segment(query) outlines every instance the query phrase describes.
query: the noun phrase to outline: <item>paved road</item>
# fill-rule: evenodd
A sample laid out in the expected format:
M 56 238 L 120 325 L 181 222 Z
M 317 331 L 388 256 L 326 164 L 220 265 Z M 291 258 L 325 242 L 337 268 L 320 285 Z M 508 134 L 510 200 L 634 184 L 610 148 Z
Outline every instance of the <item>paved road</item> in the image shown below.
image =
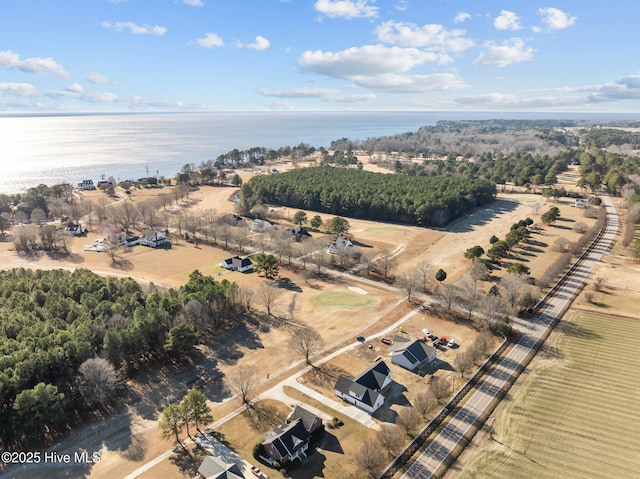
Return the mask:
M 608 223 L 604 234 L 597 245 L 557 291 L 549 297 L 540 315 L 533 320 L 529 328 L 524 329 L 522 338 L 496 367 L 489 377 L 477 386 L 475 390 L 438 435 L 427 447 L 402 476 L 403 479 L 425 479 L 440 475 L 445 472 L 446 464 L 452 460 L 452 452 L 472 428 L 478 419 L 489 412 L 491 404 L 502 389 L 508 389 L 510 379 L 517 371 L 518 367 L 526 361 L 536 343 L 550 326 L 553 320 L 561 316 L 574 298 L 594 267 L 611 246 L 618 228 L 618 216 L 608 195 L 603 195 L 602 199 L 607 211 Z

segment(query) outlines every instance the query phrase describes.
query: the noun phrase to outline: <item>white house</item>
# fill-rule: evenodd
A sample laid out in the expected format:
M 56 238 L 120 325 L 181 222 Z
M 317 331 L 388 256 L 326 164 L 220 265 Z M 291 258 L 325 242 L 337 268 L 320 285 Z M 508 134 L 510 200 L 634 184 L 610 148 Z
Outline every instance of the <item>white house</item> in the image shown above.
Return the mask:
M 164 245 L 167 241 L 166 237 L 162 232 L 156 231 L 151 231 L 151 230 L 144 233 L 138 240 L 138 244 L 155 248 Z
M 234 257 L 226 259 L 220 263 L 220 266 L 224 268 L 232 271 L 236 271 L 244 273 L 253 270 L 253 265 L 250 259 L 246 257 L 242 258 L 238 256 L 234 256 Z
M 428 345 L 423 341 L 418 339 L 412 341 L 402 336 L 395 336 L 393 340 L 393 344 L 390 348 L 390 352 L 391 362 L 411 371 L 415 371 L 420 365 L 430 363 L 436 359 L 436 348 Z
M 339 377 L 334 388 L 334 392 L 337 396 L 372 415 L 376 411 L 384 404 L 385 398 L 381 392 L 392 382 L 391 378 L 392 372 L 383 361 L 379 361 L 356 378 L 352 379 L 345 376 Z
M 349 239 L 340 237 L 341 238 L 336 239 L 336 241 L 330 245 L 329 245 L 328 249 L 329 253 L 334 254 L 338 251 L 343 248 L 348 248 L 353 246 L 353 244 Z
M 87 180 L 83 180 L 77 184 L 78 188 L 81 190 L 94 190 L 95 186 L 93 180 L 89 179 L 85 179 Z

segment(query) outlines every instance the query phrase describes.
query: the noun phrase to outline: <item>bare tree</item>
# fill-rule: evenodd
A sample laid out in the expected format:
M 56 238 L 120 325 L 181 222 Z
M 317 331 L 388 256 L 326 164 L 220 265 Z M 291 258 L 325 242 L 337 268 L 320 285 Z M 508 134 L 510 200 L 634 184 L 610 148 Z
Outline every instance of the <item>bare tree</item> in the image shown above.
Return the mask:
M 105 251 L 109 256 L 112 263 L 116 263 L 124 251 L 124 247 L 122 243 L 121 235 L 115 229 L 111 228 L 105 236 L 104 240 L 105 242 Z
M 355 461 L 359 469 L 367 473 L 370 478 L 377 478 L 383 467 L 386 462 L 384 456 L 380 454 L 380 448 L 381 446 L 378 440 L 372 439 L 368 439 L 357 452 L 355 457 Z
M 249 401 L 248 397 L 250 393 L 258 384 L 258 377 L 255 369 L 247 366 L 240 366 L 227 377 L 227 384 L 230 390 L 239 397 L 245 405 L 249 406 Z
M 422 288 L 425 293 L 428 289 L 434 274 L 434 268 L 433 264 L 429 261 L 421 261 L 417 266 L 416 270 L 422 283 Z
M 389 457 L 393 457 L 395 452 L 401 448 L 405 441 L 404 435 L 400 427 L 394 424 L 382 424 L 376 436 L 380 444 L 387 450 Z
M 448 377 L 438 376 L 432 376 L 430 386 L 431 391 L 439 403 L 442 403 L 442 401 L 450 396 L 451 392 L 451 382 Z
M 414 437 L 417 430 L 421 423 L 421 416 L 419 412 L 413 407 L 403 407 L 398 411 L 397 420 L 397 424 L 401 426 L 410 437 Z
M 263 284 L 255 290 L 255 296 L 257 300 L 263 305 L 266 310 L 268 315 L 272 317 L 272 311 L 273 307 L 277 304 L 278 300 L 282 294 L 282 290 L 277 287 L 267 284 Z
M 409 273 L 398 277 L 397 282 L 398 287 L 404 292 L 407 297 L 408 302 L 411 303 L 412 295 L 420 289 L 420 279 L 417 275 L 413 273 Z
M 503 288 L 505 298 L 513 310 L 515 308 L 523 288 L 526 283 L 526 276 L 521 273 L 509 273 L 502 278 L 500 283 Z
M 505 308 L 503 302 L 502 297 L 494 294 L 490 294 L 480 300 L 479 309 L 486 322 L 488 327 L 492 326 L 494 322 L 498 320 L 505 312 Z
M 468 315 L 467 319 L 471 319 L 472 314 L 479 300 L 479 295 L 477 289 L 477 284 L 470 276 L 466 276 L 460 283 L 460 290 L 461 294 L 460 298 L 465 308 L 467 309 Z
M 243 225 L 236 227 L 235 230 L 234 240 L 239 249 L 241 253 L 244 253 L 244 247 L 250 244 L 249 235 L 249 230 L 247 226 L 243 224 Z
M 456 354 L 454 358 L 453 363 L 456 368 L 460 373 L 462 377 L 473 369 L 474 363 L 474 359 L 472 354 L 467 351 L 463 351 Z
M 196 299 L 192 299 L 186 303 L 180 312 L 180 316 L 181 322 L 188 324 L 197 332 L 203 332 L 208 321 L 210 314 L 209 308 L 204 304 Z
M 421 414 L 423 418 L 426 418 L 428 413 L 436 404 L 437 400 L 431 391 L 427 390 L 418 393 L 413 403 L 416 410 Z
M 391 271 L 395 266 L 395 261 L 393 257 L 389 251 L 385 251 L 376 259 L 376 264 L 383 276 L 386 280 Z
M 482 360 L 487 356 L 490 347 L 493 343 L 493 336 L 490 331 L 486 330 L 476 337 L 470 348 L 468 350 L 473 359 L 474 363 L 478 364 Z
M 454 304 L 456 304 L 458 292 L 458 288 L 453 284 L 440 284 L 436 290 L 436 296 L 446 307 L 446 311 L 450 312 Z
M 91 406 L 105 406 L 114 396 L 119 381 L 118 376 L 112 364 L 106 359 L 96 357 L 88 359 L 82 363 L 78 369 L 78 375 L 77 380 L 78 388 L 87 403 Z
M 310 327 L 306 327 L 297 331 L 293 334 L 289 343 L 289 348 L 296 354 L 304 359 L 307 364 L 311 365 L 310 358 L 323 349 L 324 345 L 324 341 L 318 332 L 314 329 Z
M 134 204 L 129 201 L 125 201 L 125 202 L 115 208 L 112 209 L 112 213 L 115 224 L 118 224 L 126 231 L 135 226 L 138 216 L 138 212 L 137 208 Z

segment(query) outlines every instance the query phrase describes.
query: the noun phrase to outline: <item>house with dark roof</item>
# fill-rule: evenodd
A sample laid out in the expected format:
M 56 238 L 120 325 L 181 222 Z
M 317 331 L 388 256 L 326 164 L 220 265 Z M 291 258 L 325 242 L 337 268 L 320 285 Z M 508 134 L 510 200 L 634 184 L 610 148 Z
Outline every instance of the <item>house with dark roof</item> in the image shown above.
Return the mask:
M 411 340 L 405 337 L 396 335 L 393 340 L 393 344 L 390 348 L 390 352 L 391 362 L 411 371 L 415 371 L 421 365 L 430 363 L 436 359 L 436 348 L 428 345 L 423 341 L 419 339 Z
M 242 258 L 238 256 L 234 256 L 234 257 L 226 259 L 220 263 L 220 266 L 224 268 L 232 271 L 245 272 L 253 270 L 253 265 L 250 259 L 246 257 Z
M 226 463 L 220 459 L 214 456 L 206 456 L 198 469 L 198 473 L 205 479 L 246 479 L 239 465 L 234 463 Z
M 306 229 L 301 226 L 295 226 L 297 227 L 289 228 L 290 233 L 292 234 L 292 238 L 296 241 L 300 241 L 307 237 L 311 237 L 311 234 Z
M 339 377 L 333 390 L 337 396 L 370 414 L 372 414 L 384 404 L 385 397 L 381 392 L 392 382 L 391 375 L 391 371 L 384 361 L 379 361 L 355 378 L 351 378 L 344 376 Z
M 263 443 L 264 449 L 269 458 L 283 464 L 306 457 L 311 434 L 322 426 L 322 420 L 318 417 L 303 408 L 297 406 L 284 424 L 277 426 L 273 429 L 265 434 L 265 439 Z

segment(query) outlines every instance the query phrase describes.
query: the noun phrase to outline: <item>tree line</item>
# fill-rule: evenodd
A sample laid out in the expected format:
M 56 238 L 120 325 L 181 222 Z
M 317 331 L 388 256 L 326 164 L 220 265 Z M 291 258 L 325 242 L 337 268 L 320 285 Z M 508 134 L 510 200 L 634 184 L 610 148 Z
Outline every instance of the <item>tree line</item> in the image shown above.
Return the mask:
M 247 211 L 257 204 L 274 204 L 356 218 L 389 221 L 426 226 L 441 226 L 474 208 L 492 202 L 496 193 L 495 184 L 487 180 L 466 178 L 440 177 L 412 177 L 321 166 L 299 169 L 276 175 L 262 175 L 254 177 L 241 188 L 241 209 Z

